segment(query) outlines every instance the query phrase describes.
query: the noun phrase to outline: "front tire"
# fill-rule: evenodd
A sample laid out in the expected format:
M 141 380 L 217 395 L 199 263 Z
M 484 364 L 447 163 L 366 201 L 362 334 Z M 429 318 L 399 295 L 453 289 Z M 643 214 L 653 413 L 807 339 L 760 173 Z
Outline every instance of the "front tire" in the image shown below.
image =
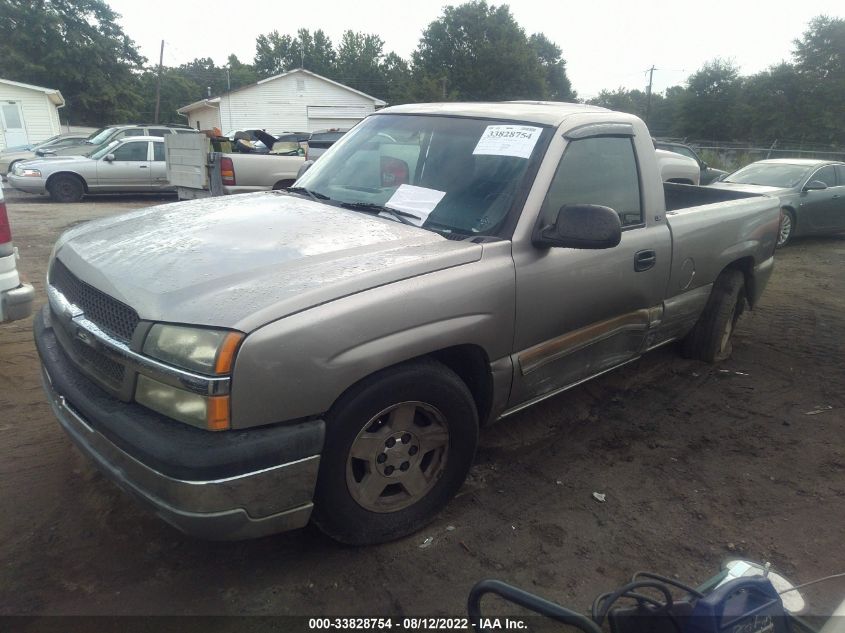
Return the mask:
M 449 368 L 432 359 L 407 363 L 379 372 L 362 381 L 339 399 L 326 417 L 326 438 L 315 495 L 314 522 L 328 536 L 345 544 L 364 545 L 386 542 L 409 534 L 429 523 L 461 487 L 472 463 L 478 439 L 478 417 L 473 398 L 464 382 Z
M 796 226 L 795 214 L 791 210 L 784 208 L 782 212 L 776 247 L 780 248 L 784 247 L 791 242 Z
M 53 177 L 50 181 L 48 189 L 51 199 L 57 202 L 67 203 L 80 201 L 84 194 L 84 184 L 79 178 L 68 174 L 60 174 Z
M 715 282 L 710 296 L 703 312 L 695 326 L 682 343 L 684 357 L 698 359 L 710 363 L 719 362 L 730 357 L 732 350 L 731 337 L 737 322 L 743 311 L 745 303 L 745 278 L 741 271 L 734 269 L 727 269 L 721 273 Z

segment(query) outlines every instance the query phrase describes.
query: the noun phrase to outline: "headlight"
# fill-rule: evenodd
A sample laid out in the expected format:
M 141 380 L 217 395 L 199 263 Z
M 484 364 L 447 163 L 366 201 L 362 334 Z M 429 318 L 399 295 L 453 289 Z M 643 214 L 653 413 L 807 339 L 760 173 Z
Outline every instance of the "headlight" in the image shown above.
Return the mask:
M 143 352 L 150 357 L 183 369 L 207 375 L 225 375 L 231 373 L 236 352 L 244 337 L 242 333 L 229 330 L 202 328 L 163 324 L 156 324 L 150 329 L 143 346 Z M 185 423 L 208 430 L 217 431 L 230 429 L 230 399 L 228 395 L 216 396 L 203 395 L 163 383 L 145 375 L 139 374 L 135 394 L 136 402 L 162 414 Z
M 213 375 L 228 374 L 232 369 L 235 353 L 244 335 L 235 331 L 160 324 L 156 324 L 151 329 L 146 338 L 143 348 L 144 353 L 159 360 L 190 371 Z
M 207 430 L 216 431 L 230 429 L 229 410 L 229 396 L 203 396 L 159 382 L 139 373 L 135 395 L 136 402 L 173 419 Z
M 14 173 L 19 176 L 26 177 L 41 177 L 41 173 L 40 170 L 16 166 Z

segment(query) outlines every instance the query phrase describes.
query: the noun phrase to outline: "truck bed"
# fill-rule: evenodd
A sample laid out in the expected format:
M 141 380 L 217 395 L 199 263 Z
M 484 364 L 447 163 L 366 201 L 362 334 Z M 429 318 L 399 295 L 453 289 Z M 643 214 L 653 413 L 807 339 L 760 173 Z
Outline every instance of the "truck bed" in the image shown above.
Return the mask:
M 747 267 L 771 266 L 780 218 L 780 199 L 772 196 L 698 186 L 665 183 L 666 217 L 673 240 L 673 256 L 667 298 L 698 288 L 708 288 L 724 268 L 737 260 L 738 254 L 744 254 Z M 749 299 L 753 304 L 758 294 L 756 288 L 749 288 Z

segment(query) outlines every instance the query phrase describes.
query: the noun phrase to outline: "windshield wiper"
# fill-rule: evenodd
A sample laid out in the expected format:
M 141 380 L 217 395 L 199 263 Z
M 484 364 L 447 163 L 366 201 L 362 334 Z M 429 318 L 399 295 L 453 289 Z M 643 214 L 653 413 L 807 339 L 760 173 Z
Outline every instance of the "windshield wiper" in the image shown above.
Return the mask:
M 361 202 L 341 202 L 339 206 L 356 211 L 369 212 L 377 215 L 383 212 L 389 214 L 397 220 L 405 224 L 413 226 L 420 226 L 407 219 L 412 218 L 419 221 L 421 218 L 413 214 L 391 208 L 373 203 Z
M 288 187 L 283 190 L 290 193 L 299 194 L 304 194 L 316 201 L 321 200 L 330 200 L 329 197 L 321 193 L 312 191 L 304 187 Z

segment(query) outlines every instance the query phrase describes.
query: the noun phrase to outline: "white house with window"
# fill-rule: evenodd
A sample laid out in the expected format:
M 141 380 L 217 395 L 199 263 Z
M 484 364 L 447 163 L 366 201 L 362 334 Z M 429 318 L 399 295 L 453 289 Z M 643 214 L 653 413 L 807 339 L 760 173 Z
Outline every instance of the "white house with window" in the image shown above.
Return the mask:
M 304 69 L 296 69 L 232 91 L 218 97 L 206 99 L 179 108 L 178 113 L 187 117 L 189 125 L 198 129 L 210 129 L 217 127 L 224 133 L 237 130 L 262 129 L 272 134 L 279 134 L 283 132 L 307 132 L 330 128 L 348 128 L 386 104 L 384 101 Z
M 6 148 L 36 143 L 61 133 L 58 109 L 65 105 L 64 99 L 58 90 L 8 80 L 0 79 L 0 151 Z

